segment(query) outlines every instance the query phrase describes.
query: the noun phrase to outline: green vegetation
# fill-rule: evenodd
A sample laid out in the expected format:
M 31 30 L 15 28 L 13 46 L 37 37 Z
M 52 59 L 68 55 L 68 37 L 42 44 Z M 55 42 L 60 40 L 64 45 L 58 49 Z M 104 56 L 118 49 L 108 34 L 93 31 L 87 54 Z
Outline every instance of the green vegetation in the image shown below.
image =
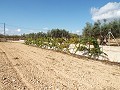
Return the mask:
M 86 55 L 90 57 L 91 58 L 93 58 L 98 59 L 100 55 L 101 56 L 106 56 L 107 54 L 103 52 L 99 46 L 98 41 L 97 42 L 96 38 L 92 37 L 85 37 L 87 38 L 82 38 L 80 41 L 79 45 L 77 47 L 76 52 L 79 51 L 86 51 L 82 54 L 85 55 Z
M 70 33 L 64 29 L 54 29 L 50 30 L 46 33 L 42 32 L 26 34 L 24 34 L 20 36 L 16 35 L 12 35 L 12 36 L 7 35 L 6 38 L 16 38 L 23 39 L 25 40 L 25 44 L 30 45 L 36 46 L 42 48 L 55 50 L 63 52 L 70 53 L 70 45 L 72 44 L 76 45 L 73 48 L 75 52 L 74 53 L 75 55 L 78 51 L 82 51 L 84 52 L 83 55 L 85 55 L 91 58 L 96 58 L 96 59 L 100 56 L 104 55 L 108 55 L 104 53 L 99 46 L 97 39 L 99 38 L 101 42 L 102 43 L 105 38 L 105 37 L 109 31 L 110 28 L 111 30 L 111 31 L 115 37 L 116 38 L 120 38 L 120 20 L 115 20 L 111 22 L 107 22 L 107 20 L 103 20 L 105 21 L 102 23 L 99 21 L 95 22 L 94 24 L 88 23 L 86 23 L 86 25 L 83 30 L 83 34 L 82 36 L 78 36 L 80 35 Z M 0 37 L 1 38 L 3 38 L 5 36 L 1 34 Z
M 102 51 L 101 50 L 97 41 L 96 38 L 93 37 L 79 38 L 79 36 L 74 34 L 70 34 L 70 33 L 64 30 L 60 30 L 58 29 L 56 30 L 54 29 L 50 31 L 45 34 L 41 32 L 41 34 L 39 33 L 40 36 L 39 37 L 37 32 L 35 35 L 34 33 L 26 35 L 25 39 L 26 38 L 25 44 L 30 45 L 36 46 L 41 48 L 54 50 L 62 52 L 70 53 L 70 45 L 73 44 L 76 46 L 72 48 L 76 51 L 75 52 L 74 54 L 76 54 L 76 52 L 80 51 L 84 51 L 83 55 L 87 55 L 88 57 L 98 59 L 98 57 L 104 54 L 105 56 L 106 54 Z M 92 45 L 93 47 L 90 46 Z M 49 36 L 50 35 L 52 36 Z
M 102 43 L 104 39 L 108 39 L 106 38 L 105 38 L 107 34 L 108 34 L 108 33 L 110 29 L 112 33 L 115 37 L 116 38 L 120 38 L 120 20 L 116 20 L 109 22 L 108 23 L 106 19 L 105 18 L 104 22 L 100 23 L 102 22 L 98 21 L 93 24 L 92 24 L 88 22 L 87 21 L 86 25 L 83 30 L 83 36 L 86 36 L 84 37 L 88 36 L 92 37 L 90 36 L 97 38 L 99 38 L 101 40 L 101 44 Z
M 76 37 L 76 38 L 80 36 L 79 35 L 70 33 L 64 29 L 51 29 L 53 30 L 49 30 L 47 33 L 41 32 L 36 33 L 24 34 L 20 36 L 25 39 L 30 38 L 34 39 L 44 37 L 44 38 L 48 37 L 57 38 L 68 38 L 66 39 L 73 37 L 73 38 Z

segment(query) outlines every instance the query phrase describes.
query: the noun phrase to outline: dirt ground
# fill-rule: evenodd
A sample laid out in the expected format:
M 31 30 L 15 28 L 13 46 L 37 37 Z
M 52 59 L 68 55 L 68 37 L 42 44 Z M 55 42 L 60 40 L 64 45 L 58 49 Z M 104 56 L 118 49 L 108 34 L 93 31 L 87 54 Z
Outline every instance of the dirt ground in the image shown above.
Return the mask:
M 84 58 L 79 59 L 72 56 L 49 50 L 46 50 L 35 47 L 25 45 L 20 43 L 16 43 L 0 42 L 0 90 L 120 90 L 120 66 L 104 64 L 104 63 L 87 59 L 82 59 Z
M 110 60 L 108 61 L 115 62 L 119 62 L 120 64 L 120 46 L 103 46 L 103 52 L 105 52 L 108 56 L 106 57 Z

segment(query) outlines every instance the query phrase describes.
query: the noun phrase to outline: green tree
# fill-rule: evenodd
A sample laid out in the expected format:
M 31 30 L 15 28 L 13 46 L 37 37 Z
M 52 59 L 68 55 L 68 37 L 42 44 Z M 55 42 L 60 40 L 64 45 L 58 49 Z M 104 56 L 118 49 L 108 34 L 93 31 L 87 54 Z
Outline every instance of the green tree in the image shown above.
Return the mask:
M 61 37 L 69 38 L 70 37 L 69 32 L 63 29 L 64 30 L 60 29 L 52 29 L 52 30 L 48 32 L 48 36 L 52 35 L 50 36 L 53 38 L 63 38 Z
M 83 30 L 83 36 L 91 36 L 92 35 L 92 31 L 93 25 L 91 23 L 87 22 L 86 25 Z

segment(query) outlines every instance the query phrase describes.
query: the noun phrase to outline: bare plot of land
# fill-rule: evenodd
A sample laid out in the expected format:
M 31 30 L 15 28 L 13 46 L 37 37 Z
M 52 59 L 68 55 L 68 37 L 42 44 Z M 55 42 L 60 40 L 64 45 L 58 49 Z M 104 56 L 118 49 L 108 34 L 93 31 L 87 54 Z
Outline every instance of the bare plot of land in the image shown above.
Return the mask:
M 9 66 L 3 63 L 6 62 L 10 62 L 11 64 L 11 71 L 10 73 L 8 72 L 11 76 L 9 77 L 13 77 L 17 79 L 13 79 L 11 80 L 16 81 L 18 82 L 17 86 L 18 85 L 15 90 L 18 90 L 26 89 L 30 88 L 30 90 L 120 90 L 120 67 L 118 66 L 113 66 L 104 64 L 101 62 L 89 60 L 81 59 L 76 58 L 69 55 L 64 54 L 48 50 L 46 50 L 18 43 L 0 43 L 0 48 L 5 52 L 7 59 L 4 59 L 4 57 L 0 52 L 0 65 L 4 64 L 5 69 L 6 68 Z M 13 83 L 9 83 L 9 81 L 5 80 L 7 81 L 5 82 L 10 84 L 8 85 L 2 84 L 3 81 L 0 82 L 0 90 L 14 90 L 13 88 L 15 88 Z M 1 66 L 0 69 L 0 74 L 5 75 L 6 75 L 6 72 L 1 71 Z M 3 88 L 11 88 L 9 89 L 1 89 Z M 7 71 L 6 69 L 3 71 Z M 1 79 L 2 79 L 1 75 L 0 78 Z M 11 85 L 10 87 L 8 86 Z
M 120 64 L 120 46 L 103 46 L 103 51 L 109 56 L 107 56 L 109 60 L 110 61 L 115 62 L 119 62 Z
M 29 90 L 25 84 L 21 79 L 21 78 L 17 72 L 16 71 L 16 70 L 12 64 L 9 60 L 6 55 L 6 51 L 5 53 L 1 48 L 0 46 L 0 90 Z

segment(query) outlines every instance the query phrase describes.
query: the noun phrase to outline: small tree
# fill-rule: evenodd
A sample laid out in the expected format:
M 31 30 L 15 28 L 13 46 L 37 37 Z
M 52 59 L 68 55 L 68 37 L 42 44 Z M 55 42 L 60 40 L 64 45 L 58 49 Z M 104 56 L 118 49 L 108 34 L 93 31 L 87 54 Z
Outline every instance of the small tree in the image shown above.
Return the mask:
M 75 53 L 78 51 L 86 51 L 82 54 L 85 55 L 86 55 L 90 57 L 91 58 L 96 58 L 94 59 L 100 58 L 98 57 L 104 55 L 102 54 L 106 55 L 107 55 L 107 54 L 103 52 L 100 48 L 97 40 L 93 37 L 86 37 L 88 38 L 83 38 L 81 39 L 78 47 L 77 48 L 76 52 Z M 92 44 L 93 47 L 91 47 Z

